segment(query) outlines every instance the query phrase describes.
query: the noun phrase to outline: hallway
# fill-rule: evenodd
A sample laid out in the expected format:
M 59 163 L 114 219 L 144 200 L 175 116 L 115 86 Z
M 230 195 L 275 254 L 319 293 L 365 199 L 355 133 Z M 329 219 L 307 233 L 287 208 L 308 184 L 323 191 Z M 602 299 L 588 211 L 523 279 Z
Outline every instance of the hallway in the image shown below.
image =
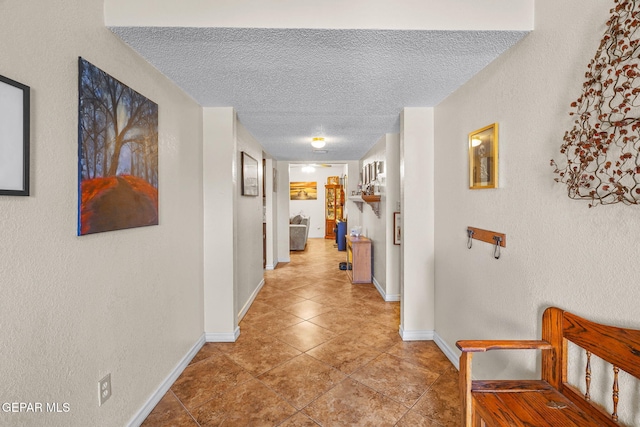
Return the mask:
M 291 262 L 265 273 L 265 284 L 246 315 L 240 323 L 241 334 L 236 343 L 206 343 L 142 425 L 144 426 L 340 426 L 456 427 L 461 419 L 457 371 L 433 342 L 403 342 L 398 334 L 400 303 L 385 303 L 373 284 L 351 285 L 344 271 L 338 270 L 338 263 L 344 260 L 345 252 L 339 252 L 331 240 L 309 239 L 305 252 L 291 252 Z

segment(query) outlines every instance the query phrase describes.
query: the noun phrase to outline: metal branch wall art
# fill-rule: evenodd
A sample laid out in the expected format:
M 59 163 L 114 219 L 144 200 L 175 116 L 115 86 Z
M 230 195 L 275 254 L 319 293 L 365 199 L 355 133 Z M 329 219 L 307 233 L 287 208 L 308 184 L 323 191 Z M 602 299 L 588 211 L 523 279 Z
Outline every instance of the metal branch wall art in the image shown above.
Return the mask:
M 571 106 L 570 116 L 575 118 L 573 128 L 565 133 L 560 151 L 566 158 L 562 167 L 552 159 L 551 165 L 555 167 L 556 181 L 567 185 L 569 197 L 573 199 L 585 199 L 590 201 L 589 207 L 622 202 L 629 205 L 640 205 L 640 34 L 638 30 L 640 23 L 640 0 L 615 0 L 615 7 L 610 10 L 611 16 L 607 23 L 607 28 L 594 58 L 588 66 L 582 94 Z

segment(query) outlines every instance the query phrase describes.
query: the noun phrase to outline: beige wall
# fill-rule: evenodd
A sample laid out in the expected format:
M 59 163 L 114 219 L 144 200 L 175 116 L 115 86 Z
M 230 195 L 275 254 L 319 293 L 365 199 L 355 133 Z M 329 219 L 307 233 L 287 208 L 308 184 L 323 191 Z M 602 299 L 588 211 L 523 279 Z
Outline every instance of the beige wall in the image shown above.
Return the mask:
M 379 203 L 379 215 L 376 215 L 372 207 L 365 203 L 362 204 L 361 222 L 363 233 L 372 240 L 373 264 L 373 272 L 374 282 L 384 299 L 388 301 L 400 301 L 400 246 L 393 244 L 393 211 L 399 211 L 398 206 L 400 202 L 400 162 L 399 158 L 400 152 L 399 134 L 385 134 L 377 142 L 365 155 L 360 164 L 365 165 L 378 161 L 384 163 L 383 173 L 378 177 L 381 199 Z
M 258 197 L 250 196 L 242 196 L 240 188 L 236 191 L 235 216 L 236 251 L 235 255 L 236 273 L 235 287 L 236 291 L 236 301 L 235 314 L 240 318 L 244 315 L 263 284 L 263 229 L 262 225 L 263 211 L 263 196 L 262 181 L 263 177 L 262 162 L 262 154 L 263 148 L 238 120 L 237 122 L 237 148 L 236 152 L 237 166 L 237 177 L 239 184 L 241 180 L 241 152 L 245 152 L 258 161 L 259 183 L 259 193 Z
M 263 283 L 262 201 L 262 147 L 238 120 L 233 107 L 219 107 L 203 109 L 204 123 L 204 258 L 204 323 L 207 341 L 234 341 L 239 333 L 238 322 L 246 312 Z M 259 163 L 259 196 L 241 196 L 241 152 L 245 152 Z
M 554 182 L 550 159 L 558 158 L 564 132 L 573 125 L 568 113 L 571 104 L 581 93 L 587 64 L 593 57 L 605 28 L 613 2 L 598 0 L 537 0 L 536 5 L 536 29 L 435 108 L 436 138 L 436 331 L 452 349 L 458 339 L 540 338 L 540 317 L 545 307 L 555 305 L 602 322 L 640 327 L 640 273 L 636 262 L 640 237 L 640 222 L 637 207 L 616 205 L 588 208 L 588 202 L 569 200 L 564 186 Z M 500 188 L 493 190 L 468 190 L 467 133 L 494 122 L 500 124 Z M 501 354 L 478 357 L 475 372 L 480 377 L 532 375 L 536 360 L 533 353 L 524 352 L 512 360 Z M 474 241 L 472 250 L 466 249 L 466 226 L 473 226 L 505 233 L 508 241 L 500 260 L 494 260 L 490 244 Z
M 204 247 L 204 327 L 209 341 L 234 341 L 239 333 L 237 314 L 237 294 L 235 290 L 237 245 L 236 235 L 237 221 L 234 208 L 238 192 L 237 175 L 237 124 L 235 110 L 231 107 L 203 108 L 203 171 L 204 227 L 203 235 Z
M 202 119 L 200 107 L 103 27 L 103 0 L 69 0 L 50 2 L 0 1 L 0 74 L 31 86 L 31 165 L 32 195 L 28 197 L 0 196 L 0 353 L 3 357 L 0 366 L 0 402 L 69 402 L 70 412 L 59 414 L 20 414 L 0 413 L 0 425 L 97 426 L 125 425 L 203 335 L 202 197 Z M 160 225 L 77 237 L 77 222 L 78 56 L 82 57 L 159 104 L 159 173 Z M 108 373 L 112 374 L 113 396 L 102 407 L 98 407 L 98 380 Z
M 277 218 L 277 257 L 276 262 L 281 263 L 290 261 L 290 257 L 289 250 L 290 246 L 289 241 L 289 217 L 290 213 L 289 202 L 289 184 L 290 180 L 289 175 L 289 162 L 283 161 L 277 161 L 277 172 L 278 176 L 277 181 L 276 206 Z
M 400 263 L 401 285 L 401 305 L 400 334 L 404 340 L 428 340 L 434 338 L 435 326 L 435 261 L 434 232 L 435 228 L 434 207 L 435 158 L 434 153 L 434 108 L 405 107 L 400 116 L 400 182 L 403 237 L 401 247 Z

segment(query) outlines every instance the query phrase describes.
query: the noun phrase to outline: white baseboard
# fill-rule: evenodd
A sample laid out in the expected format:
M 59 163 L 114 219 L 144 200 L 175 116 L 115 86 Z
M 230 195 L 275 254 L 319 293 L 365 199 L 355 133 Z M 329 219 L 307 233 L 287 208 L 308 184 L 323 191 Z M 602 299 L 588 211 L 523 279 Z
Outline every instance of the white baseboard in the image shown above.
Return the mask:
M 277 268 L 278 263 L 277 261 L 272 265 L 273 264 L 268 264 L 265 266 L 265 270 L 275 270 L 276 266 Z
M 240 328 L 237 326 L 233 333 L 205 333 L 205 342 L 235 342 L 240 334 Z
M 434 335 L 434 340 L 437 345 L 445 355 L 458 370 L 460 369 L 459 364 L 459 357 L 453 349 L 436 333 Z
M 404 341 L 434 341 L 435 343 L 454 366 L 459 370 L 459 357 L 453 349 L 434 331 L 404 331 L 401 325 L 398 332 Z
M 205 343 L 205 335 L 203 334 L 188 352 L 180 361 L 138 412 L 128 423 L 128 427 L 139 427 L 149 415 L 188 365 Z
M 396 294 L 386 294 L 385 290 L 382 287 L 376 279 L 376 278 L 372 276 L 372 281 L 374 285 L 384 300 L 384 301 L 389 302 L 399 302 L 400 300 L 400 294 L 394 295 Z
M 264 285 L 265 284 L 264 277 L 260 282 L 243 307 L 238 315 L 238 321 L 239 323 L 246 314 L 253 302 Z
M 407 331 L 409 330 L 404 330 L 402 326 L 399 327 L 399 333 L 403 341 L 430 341 L 434 340 L 434 331 L 424 330 L 415 330 Z

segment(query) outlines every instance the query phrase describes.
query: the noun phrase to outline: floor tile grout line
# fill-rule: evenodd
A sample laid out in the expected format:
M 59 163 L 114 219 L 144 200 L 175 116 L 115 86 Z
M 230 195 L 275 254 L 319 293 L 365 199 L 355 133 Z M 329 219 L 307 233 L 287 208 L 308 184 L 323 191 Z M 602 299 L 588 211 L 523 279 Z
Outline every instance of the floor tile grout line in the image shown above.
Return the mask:
M 175 394 L 171 388 L 170 387 L 169 391 L 175 398 L 179 403 L 184 410 L 195 423 L 198 427 L 201 427 L 200 423 L 197 420 L 184 404 L 181 399 L 178 398 Z

